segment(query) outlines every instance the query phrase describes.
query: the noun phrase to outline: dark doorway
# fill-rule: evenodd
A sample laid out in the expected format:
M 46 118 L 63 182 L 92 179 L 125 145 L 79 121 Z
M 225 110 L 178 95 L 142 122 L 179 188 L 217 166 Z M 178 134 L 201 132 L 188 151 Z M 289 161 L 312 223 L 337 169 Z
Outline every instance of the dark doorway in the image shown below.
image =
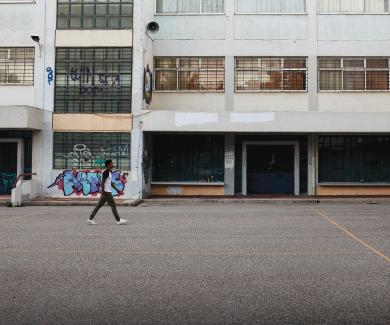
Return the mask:
M 295 150 L 293 145 L 247 145 L 247 194 L 294 194 L 294 160 Z
M 10 194 L 15 180 L 17 175 L 17 143 L 9 142 L 4 143 L 0 143 L 0 195 Z

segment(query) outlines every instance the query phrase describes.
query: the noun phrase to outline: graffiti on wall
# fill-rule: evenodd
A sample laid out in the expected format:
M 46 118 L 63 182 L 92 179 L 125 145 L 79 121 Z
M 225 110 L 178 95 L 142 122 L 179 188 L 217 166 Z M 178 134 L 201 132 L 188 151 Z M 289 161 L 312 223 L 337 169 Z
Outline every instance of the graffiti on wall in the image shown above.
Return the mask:
M 102 177 L 102 171 L 97 170 L 93 171 L 87 170 L 83 171 L 71 170 L 66 170 L 59 174 L 56 178 L 54 182 L 48 186 L 49 189 L 56 187 L 64 192 L 64 196 L 78 195 L 78 196 L 82 195 L 86 196 L 90 195 L 95 196 L 99 194 Z M 128 174 L 117 170 L 112 172 L 112 181 L 120 191 L 124 191 L 127 180 Z M 119 193 L 113 189 L 112 196 L 119 196 Z
M 53 83 L 54 77 L 54 73 L 51 67 L 47 67 L 46 69 L 47 73 L 48 84 L 51 85 L 52 81 Z
M 94 166 L 99 167 L 105 166 L 104 165 L 105 160 L 111 157 L 128 157 L 129 153 L 128 146 L 124 145 L 125 146 L 118 145 L 114 146 L 102 147 L 91 149 L 85 144 L 77 144 L 73 147 L 73 151 L 69 152 L 64 155 L 65 158 L 71 160 L 72 167 L 81 169 L 84 168 L 89 168 Z
M 12 173 L 0 173 L 0 194 L 9 194 L 11 191 L 13 187 L 14 183 L 16 179 L 16 174 Z
M 79 95 L 88 95 L 97 96 L 101 94 L 104 90 L 110 87 L 119 86 L 120 84 L 120 75 L 117 73 L 110 74 L 106 73 L 95 73 L 94 70 L 87 66 L 83 65 L 79 67 L 71 67 L 69 72 L 71 80 L 75 82 L 80 82 L 80 86 Z

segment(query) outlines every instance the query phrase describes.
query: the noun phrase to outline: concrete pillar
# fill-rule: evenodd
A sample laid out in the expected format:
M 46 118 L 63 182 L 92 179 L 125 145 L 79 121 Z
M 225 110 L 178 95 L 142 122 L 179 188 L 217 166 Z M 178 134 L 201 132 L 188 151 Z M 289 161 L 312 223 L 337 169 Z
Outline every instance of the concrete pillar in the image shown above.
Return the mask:
M 309 52 L 308 55 L 308 103 L 309 111 L 318 111 L 318 88 L 317 69 L 318 71 L 317 62 L 318 53 L 317 26 L 317 1 L 307 1 L 308 27 Z
M 227 195 L 234 195 L 235 193 L 234 187 L 235 179 L 235 135 L 233 134 L 229 134 L 225 135 L 225 158 L 224 162 L 225 170 L 224 168 L 225 175 L 224 180 L 225 184 L 224 189 L 224 194 Z
M 317 178 L 318 168 L 318 135 L 314 134 L 309 134 L 308 137 L 308 195 L 312 196 L 316 195 Z

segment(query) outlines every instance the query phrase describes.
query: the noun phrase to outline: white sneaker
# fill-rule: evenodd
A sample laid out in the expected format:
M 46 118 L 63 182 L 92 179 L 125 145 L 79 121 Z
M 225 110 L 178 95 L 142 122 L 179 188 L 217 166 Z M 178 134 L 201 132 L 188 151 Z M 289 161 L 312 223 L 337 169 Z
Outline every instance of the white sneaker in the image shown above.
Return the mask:
M 97 223 L 93 220 L 88 219 L 87 222 L 88 225 L 96 225 L 99 223 Z
M 128 223 L 128 220 L 123 219 L 119 219 L 121 220 L 117 222 L 117 225 L 124 225 Z

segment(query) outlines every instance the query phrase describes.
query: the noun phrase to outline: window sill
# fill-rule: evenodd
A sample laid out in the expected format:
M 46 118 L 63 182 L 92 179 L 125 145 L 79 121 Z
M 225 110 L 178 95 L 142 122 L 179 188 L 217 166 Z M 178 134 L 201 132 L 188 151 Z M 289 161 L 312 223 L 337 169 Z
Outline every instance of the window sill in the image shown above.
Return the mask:
M 155 16 L 223 16 L 226 14 L 224 13 L 155 13 Z
M 250 16 L 257 15 L 266 16 L 264 15 L 271 16 L 307 16 L 308 14 L 307 12 L 301 13 L 266 13 L 260 12 L 258 13 L 235 13 L 236 16 L 243 16 L 247 15 Z
M 179 186 L 224 186 L 224 182 L 183 182 L 153 182 L 152 180 L 151 185 L 160 185 Z
M 384 12 L 386 13 L 361 13 L 357 12 L 345 13 L 339 13 L 335 12 L 337 13 L 317 13 L 317 15 L 326 15 L 324 16 L 333 15 L 339 15 L 356 16 L 360 15 L 365 16 L 373 15 L 375 16 L 379 15 L 380 16 L 385 15 L 389 15 L 390 13 Z
M 163 93 L 174 94 L 200 94 L 198 93 L 205 94 L 223 94 L 226 92 L 224 91 L 188 91 L 177 91 L 173 90 L 171 91 L 167 90 L 167 91 L 158 90 L 154 90 L 154 93 L 160 93 L 165 94 Z
M 334 186 L 347 187 L 351 186 L 362 187 L 385 187 L 390 186 L 390 181 L 389 183 L 383 182 L 376 182 L 378 183 L 370 182 L 365 183 L 349 182 L 322 182 L 318 183 L 318 186 L 329 187 Z

